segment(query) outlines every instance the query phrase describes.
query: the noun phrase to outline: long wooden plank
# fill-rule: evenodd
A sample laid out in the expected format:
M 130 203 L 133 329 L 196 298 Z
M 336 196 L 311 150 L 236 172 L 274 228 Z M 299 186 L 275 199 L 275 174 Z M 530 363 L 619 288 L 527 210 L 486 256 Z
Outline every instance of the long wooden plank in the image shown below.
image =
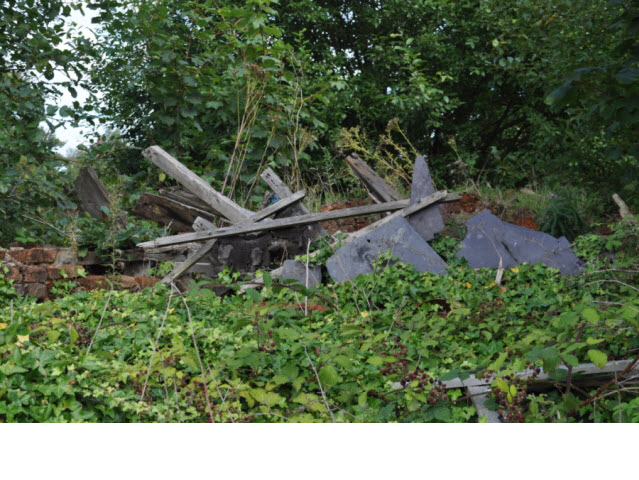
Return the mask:
M 173 157 L 158 146 L 151 146 L 142 152 L 143 155 L 166 173 L 172 177 L 199 198 L 233 223 L 239 223 L 247 219 L 253 213 L 241 207 L 231 200 L 221 194 L 214 189 L 206 182 Z
M 368 215 L 385 211 L 393 211 L 405 208 L 409 205 L 409 200 L 394 201 L 381 204 L 356 207 L 345 209 L 272 220 L 248 225 L 240 225 L 222 228 L 215 231 L 190 233 L 181 235 L 164 237 L 151 241 L 138 244 L 139 247 L 148 248 L 180 244 L 195 241 L 201 241 L 219 238 L 297 226 L 307 225 L 328 220 Z
M 591 363 L 581 364 L 573 368 L 573 375 L 579 373 L 585 375 L 604 375 L 622 372 L 633 360 L 620 360 L 618 361 L 611 361 L 607 362 L 603 369 Z M 492 382 L 492 378 L 490 382 L 472 375 L 467 379 L 462 380 L 458 378 L 443 382 L 446 389 L 488 385 Z M 531 370 L 526 370 L 516 373 L 517 377 L 524 379 L 528 377 L 533 377 L 535 382 L 546 381 L 550 380 L 550 374 L 541 369 L 534 378 Z M 639 363 L 631 370 L 636 374 L 639 370 Z M 567 366 L 563 366 L 556 367 L 560 370 L 567 370 Z
M 440 191 L 424 198 L 412 205 L 404 209 L 397 211 L 392 214 L 377 221 L 359 230 L 352 233 L 342 241 L 343 244 L 347 244 L 369 233 L 382 225 L 391 221 L 399 216 L 407 217 L 424 209 L 438 202 L 449 202 L 456 201 L 462 198 L 461 195 L 444 191 Z M 309 255 L 312 258 L 321 252 L 319 250 Z M 336 244 L 331 245 L 335 246 Z
M 357 154 L 353 153 L 345 159 L 355 174 L 364 184 L 378 203 L 394 201 L 402 200 L 401 195 L 378 175 L 374 171 L 371 167 L 366 164 Z

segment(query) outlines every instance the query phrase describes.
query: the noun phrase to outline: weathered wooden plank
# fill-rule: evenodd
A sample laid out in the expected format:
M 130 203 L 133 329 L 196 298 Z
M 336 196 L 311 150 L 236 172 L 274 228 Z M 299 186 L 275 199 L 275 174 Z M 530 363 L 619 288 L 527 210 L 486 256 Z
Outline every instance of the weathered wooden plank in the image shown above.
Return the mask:
M 197 217 L 193 223 L 192 227 L 194 231 L 198 232 L 210 230 L 217 228 L 215 224 L 201 217 Z
M 630 360 L 621 360 L 619 361 L 611 361 L 607 362 L 603 369 L 602 369 L 591 363 L 581 364 L 573 368 L 573 376 L 578 373 L 585 375 L 605 375 L 622 372 L 632 361 Z M 458 378 L 443 382 L 446 389 L 489 385 L 493 380 L 488 381 L 471 375 L 468 379 L 462 380 Z M 541 367 L 536 377 L 531 370 L 526 370 L 516 373 L 517 377 L 524 379 L 531 376 L 535 382 L 550 381 L 550 374 L 544 371 Z M 632 370 L 636 374 L 639 370 L 639 362 Z M 567 367 L 562 365 L 557 368 L 561 370 L 567 370 Z
M 266 168 L 261 175 L 261 177 L 267 184 L 276 195 L 282 199 L 291 196 L 293 193 L 289 188 L 279 177 L 271 168 Z M 310 213 L 305 207 L 301 206 L 305 210 L 305 213 Z
M 286 208 L 299 202 L 306 196 L 306 192 L 304 189 L 285 198 L 280 197 L 280 200 L 258 212 L 254 214 L 250 217 L 250 222 L 258 222 Z
M 498 413 L 489 409 L 485 405 L 485 403 L 488 399 L 492 391 L 492 388 L 488 386 L 475 386 L 467 388 L 468 392 L 471 396 L 471 400 L 477 412 L 479 418 L 485 416 L 487 423 L 501 423 Z
M 192 224 L 196 218 L 201 217 L 213 220 L 216 216 L 211 213 L 164 196 L 144 192 L 138 200 L 131 211 L 136 216 L 154 221 L 161 224 L 166 225 L 172 230 L 178 232 L 184 232 L 192 230 Z
M 142 152 L 143 155 L 166 173 L 172 177 L 204 202 L 233 223 L 239 223 L 247 219 L 252 213 L 241 207 L 231 200 L 218 192 L 214 189 L 206 182 L 173 157 L 158 146 L 151 146 Z
M 198 209 L 206 212 L 210 215 L 219 216 L 219 212 L 217 212 L 199 198 L 184 189 L 161 189 L 159 193 L 163 197 L 171 199 L 175 201 Z
M 424 209 L 438 202 L 451 202 L 461 199 L 460 195 L 453 193 L 448 193 L 445 191 L 440 191 L 433 194 L 422 199 L 418 202 L 404 209 L 397 211 L 392 214 L 377 221 L 357 231 L 352 233 L 342 241 L 343 244 L 347 244 L 363 236 L 399 216 L 407 217 Z M 310 257 L 312 258 L 321 252 L 317 251 L 311 254 Z
M 194 265 L 214 247 L 218 239 L 212 239 L 203 244 L 198 250 L 191 255 L 182 263 L 176 265 L 172 272 L 162 279 L 162 283 L 170 283 L 174 281 L 187 271 Z
M 292 195 L 292 191 L 288 187 L 271 168 L 268 168 L 260 175 L 263 180 L 275 194 L 277 194 L 280 199 L 286 198 Z M 295 216 L 307 215 L 311 213 L 302 203 L 299 203 L 282 212 L 278 217 L 281 218 Z M 310 235 L 312 239 L 328 235 L 325 229 L 318 224 L 308 226 Z
M 355 174 L 364 184 L 378 203 L 386 202 L 397 201 L 402 199 L 401 195 L 378 175 L 356 154 L 353 153 L 345 159 Z
M 402 209 L 409 205 L 409 199 L 393 202 L 387 202 L 382 204 L 361 206 L 352 208 L 272 220 L 248 225 L 243 225 L 221 228 L 216 231 L 191 233 L 180 235 L 159 238 L 155 240 L 138 244 L 138 247 L 148 248 L 180 244 L 195 241 L 202 241 L 212 239 L 278 229 L 289 227 L 307 225 L 323 221 L 344 218 L 368 215 L 385 211 L 392 211 Z
M 95 170 L 90 166 L 82 167 L 75 182 L 75 192 L 80 202 L 81 209 L 97 219 L 102 219 L 105 214 L 102 208 L 105 207 L 110 208 L 112 201 L 104 184 L 99 178 Z

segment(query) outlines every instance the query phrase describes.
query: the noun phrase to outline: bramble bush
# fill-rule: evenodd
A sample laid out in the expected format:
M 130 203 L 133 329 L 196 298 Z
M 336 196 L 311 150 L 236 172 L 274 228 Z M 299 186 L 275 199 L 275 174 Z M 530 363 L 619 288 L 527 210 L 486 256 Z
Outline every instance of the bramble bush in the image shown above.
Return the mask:
M 578 249 L 588 263 L 584 276 L 562 278 L 557 271 L 538 265 L 524 265 L 505 271 L 502 286 L 494 284 L 494 270 L 468 268 L 462 260 L 452 261 L 447 275 L 422 274 L 382 256 L 378 272 L 338 285 L 325 285 L 315 289 L 280 283 L 265 274 L 265 288 L 217 298 L 212 291 L 196 287 L 183 294 L 163 285 L 136 294 L 114 291 L 80 292 L 40 304 L 24 300 L 16 301 L 11 312 L 5 303 L 0 311 L 0 420 L 9 422 L 50 421 L 135 422 L 413 422 L 417 421 L 480 422 L 468 396 L 458 389 L 444 390 L 441 381 L 471 374 L 489 379 L 494 389 L 493 407 L 508 421 L 636 421 L 633 391 L 618 384 L 604 392 L 577 386 L 578 377 L 567 378 L 565 368 L 589 361 L 601 366 L 611 360 L 635 356 L 639 347 L 637 277 L 636 227 L 631 222 L 617 225 L 609 237 L 589 235 L 577 239 Z M 551 373 L 552 389 L 541 393 L 513 376 L 516 371 L 534 372 L 541 367 Z M 229 275 L 230 287 L 240 285 Z M 304 314 L 305 296 L 308 300 L 308 315 Z M 440 241 L 439 248 L 452 248 Z

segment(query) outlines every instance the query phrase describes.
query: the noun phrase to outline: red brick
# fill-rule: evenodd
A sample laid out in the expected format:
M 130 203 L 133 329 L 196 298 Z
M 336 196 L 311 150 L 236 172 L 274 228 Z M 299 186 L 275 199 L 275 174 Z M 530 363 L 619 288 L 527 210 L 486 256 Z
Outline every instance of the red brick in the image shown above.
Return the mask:
M 23 297 L 27 295 L 27 289 L 25 284 L 18 283 L 13 285 L 18 295 L 22 296 Z
M 135 277 L 136 282 L 138 283 L 141 289 L 143 289 L 149 287 L 153 287 L 156 283 L 160 281 L 160 279 L 155 277 Z
M 102 276 L 94 275 L 89 275 L 85 277 L 77 280 L 81 287 L 82 287 L 86 290 L 107 289 L 109 288 L 106 277 Z
M 135 292 L 139 291 L 140 287 L 135 278 L 130 276 L 123 275 L 116 278 L 116 285 L 120 288 Z
M 26 250 L 12 251 L 9 253 L 14 259 L 22 263 L 30 264 L 47 263 L 52 263 L 56 260 L 57 253 L 56 249 L 44 248 L 34 248 Z
M 46 285 L 42 283 L 33 283 L 27 285 L 27 294 L 36 298 L 39 300 L 46 300 L 48 292 Z
M 54 265 L 72 265 L 77 263 L 77 255 L 74 249 L 66 248 L 58 248 L 56 258 Z
M 76 265 L 66 265 L 62 266 L 48 266 L 47 269 L 48 278 L 51 280 L 58 280 L 65 279 L 62 275 L 62 271 L 66 272 L 66 279 L 74 279 L 78 277 L 78 270 L 83 267 Z
M 7 267 L 8 271 L 5 275 L 5 280 L 13 280 L 16 282 L 20 282 L 22 279 L 22 275 L 20 271 L 19 267 Z M 2 267 L 0 267 L 0 272 L 3 272 Z
M 46 282 L 47 276 L 47 270 L 45 266 L 25 266 L 21 267 L 23 279 L 24 282 L 29 283 Z

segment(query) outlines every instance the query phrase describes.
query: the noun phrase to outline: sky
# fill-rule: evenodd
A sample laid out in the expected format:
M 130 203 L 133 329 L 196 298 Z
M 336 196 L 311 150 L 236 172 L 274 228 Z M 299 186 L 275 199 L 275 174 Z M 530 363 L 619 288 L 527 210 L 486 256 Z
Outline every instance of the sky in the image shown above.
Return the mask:
M 57 129 L 55 133 L 57 138 L 65 144 L 57 148 L 58 152 L 64 155 L 70 155 L 81 143 L 88 143 L 87 140 L 95 137 L 94 127 L 87 124 L 76 127 L 65 124 Z M 92 11 L 86 8 L 84 16 L 81 11 L 73 11 L 67 22 L 69 28 L 73 28 L 73 24 L 76 24 L 76 28 L 85 36 L 91 39 L 96 39 L 89 29 L 95 29 L 95 24 L 91 24 Z M 69 92 L 64 89 L 64 94 L 58 97 L 53 101 L 59 108 L 65 105 L 71 108 L 74 100 L 77 100 L 82 106 L 88 97 L 88 92 L 79 86 L 76 88 L 78 96 L 74 99 Z M 59 82 L 67 79 L 62 73 L 56 72 L 52 82 Z

